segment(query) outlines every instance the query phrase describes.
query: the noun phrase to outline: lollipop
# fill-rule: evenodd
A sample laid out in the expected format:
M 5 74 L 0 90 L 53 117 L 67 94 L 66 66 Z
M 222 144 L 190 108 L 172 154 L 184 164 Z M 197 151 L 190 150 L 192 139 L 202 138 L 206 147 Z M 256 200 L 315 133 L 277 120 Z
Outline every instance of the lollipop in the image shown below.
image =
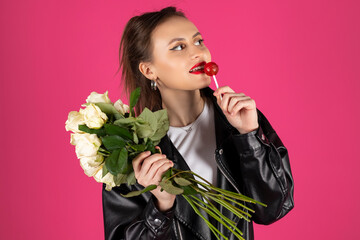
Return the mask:
M 219 88 L 219 86 L 216 79 L 215 75 L 217 74 L 219 69 L 217 64 L 214 62 L 209 62 L 207 63 L 206 63 L 204 67 L 204 71 L 208 76 L 212 76 L 214 80 L 216 87 L 217 88 Z M 222 96 L 220 96 L 221 101 L 222 100 Z
M 209 62 L 205 64 L 204 69 L 205 73 L 209 76 L 212 76 L 217 74 L 219 69 L 217 64 L 214 62 Z

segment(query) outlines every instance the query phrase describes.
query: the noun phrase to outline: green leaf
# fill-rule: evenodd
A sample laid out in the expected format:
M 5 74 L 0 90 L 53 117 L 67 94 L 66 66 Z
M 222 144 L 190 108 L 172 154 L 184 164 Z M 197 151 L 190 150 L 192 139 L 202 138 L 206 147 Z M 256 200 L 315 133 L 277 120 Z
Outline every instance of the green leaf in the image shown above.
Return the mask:
M 156 127 L 154 135 L 151 138 L 155 145 L 157 145 L 160 141 L 166 134 L 169 128 L 169 122 L 168 118 L 167 111 L 168 110 L 165 109 L 161 110 L 154 112 L 154 116 L 156 117 L 157 126 Z
M 102 178 L 109 172 L 106 166 L 107 165 L 103 165 L 102 172 Z
M 189 185 L 190 186 L 182 186 L 181 188 L 184 190 L 183 195 L 196 195 L 198 193 L 193 187 Z
M 137 196 L 143 193 L 156 189 L 158 187 L 155 185 L 149 185 L 149 186 L 145 188 L 142 190 L 130 192 L 129 193 L 124 195 L 125 194 L 120 194 L 124 197 L 132 197 Z
M 122 137 L 115 135 L 111 136 L 107 136 L 102 138 L 102 142 L 108 151 L 111 151 L 117 149 L 121 149 L 125 147 L 125 141 Z
M 128 175 L 126 174 L 122 174 L 120 173 L 115 176 L 114 177 L 114 184 L 115 182 L 116 186 L 120 186 L 122 183 L 126 183 L 127 181 L 127 179 Z
M 127 160 L 128 154 L 126 148 L 121 148 L 123 149 L 118 149 L 114 150 L 106 160 L 105 163 L 105 165 L 110 173 L 115 176 L 117 176 L 119 173 L 126 174 L 129 168 L 129 164 Z
M 114 122 L 115 125 L 122 126 L 126 126 L 134 124 L 137 120 L 136 118 L 132 117 L 127 117 L 129 118 L 125 118 L 119 119 L 115 121 Z
M 128 129 L 115 125 L 111 124 L 105 124 L 104 126 L 105 130 L 108 135 L 118 135 L 124 139 L 131 140 L 133 139 L 132 135 L 128 130 Z
M 136 183 L 135 172 L 133 171 L 127 175 L 127 183 L 130 187 L 130 185 L 134 185 Z
M 149 140 L 146 144 L 146 150 L 151 152 L 152 154 L 157 153 L 157 151 L 155 147 L 155 146 L 151 140 Z
M 172 172 L 172 168 L 168 169 L 164 174 L 163 172 L 162 178 L 169 178 L 173 175 Z
M 154 132 L 157 130 L 157 118 L 154 112 L 153 112 L 147 108 L 144 108 L 140 115 L 139 114 L 138 119 L 142 119 L 144 122 L 148 123 L 148 124 Z
M 140 144 L 136 144 L 138 145 L 133 145 L 131 146 L 135 151 L 140 152 L 141 152 L 145 151 L 146 147 L 146 145 Z
M 133 91 L 132 92 L 130 96 L 130 109 L 133 109 L 137 102 L 140 95 L 141 89 L 139 86 L 138 88 L 137 88 Z
M 95 105 L 99 107 L 101 111 L 108 115 L 114 115 L 116 119 L 120 119 L 125 117 L 119 113 L 113 105 L 112 103 L 95 103 Z
M 105 136 L 106 134 L 105 130 L 104 128 L 96 129 L 91 129 L 85 125 L 80 125 L 79 124 L 78 129 L 81 131 L 91 134 L 95 134 L 99 136 Z
M 171 194 L 178 195 L 183 193 L 185 191 L 181 188 L 177 187 L 173 185 L 171 181 L 167 180 L 165 179 L 167 178 L 163 178 L 163 179 L 159 184 L 162 188 L 162 189 Z
M 127 173 L 128 173 L 129 168 L 131 164 L 129 164 L 128 159 L 128 152 L 126 148 L 123 148 L 120 153 L 119 156 L 119 166 L 120 164 L 119 172 L 124 174 Z
M 149 124 L 150 123 L 145 122 L 141 123 L 140 122 L 136 122 L 135 124 L 136 132 L 139 138 L 146 138 L 151 137 L 154 133 L 154 131 Z
M 137 143 L 138 145 L 139 141 L 138 137 L 135 131 L 133 133 L 133 141 L 134 141 L 136 145 Z
M 105 161 L 105 165 L 108 170 L 112 175 L 116 176 L 119 172 L 118 167 L 119 169 L 118 163 L 119 155 L 121 150 L 119 149 L 117 149 L 112 152 L 111 152 L 109 156 Z
M 187 186 L 192 184 L 190 181 L 184 178 L 178 177 L 174 177 L 174 180 L 178 185 L 183 186 Z

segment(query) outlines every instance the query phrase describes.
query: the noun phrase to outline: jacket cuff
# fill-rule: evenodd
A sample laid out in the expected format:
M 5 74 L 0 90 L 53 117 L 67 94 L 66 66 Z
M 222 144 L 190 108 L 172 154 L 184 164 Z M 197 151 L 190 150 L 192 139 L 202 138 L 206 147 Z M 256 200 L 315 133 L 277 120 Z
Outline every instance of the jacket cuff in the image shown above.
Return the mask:
M 260 148 L 261 148 L 262 144 L 267 145 L 269 146 L 269 142 L 262 129 L 260 125 L 259 128 L 251 132 L 244 134 L 237 134 L 233 135 L 234 143 L 240 146 L 241 146 L 242 151 L 246 152 L 250 151 L 254 151 Z
M 154 203 L 154 199 L 152 197 L 148 202 L 148 203 L 144 211 L 146 224 L 151 228 L 153 232 L 157 234 L 161 234 L 169 228 L 173 219 L 175 211 L 175 208 L 176 200 L 173 207 L 169 210 L 165 212 L 162 212 L 158 210 Z

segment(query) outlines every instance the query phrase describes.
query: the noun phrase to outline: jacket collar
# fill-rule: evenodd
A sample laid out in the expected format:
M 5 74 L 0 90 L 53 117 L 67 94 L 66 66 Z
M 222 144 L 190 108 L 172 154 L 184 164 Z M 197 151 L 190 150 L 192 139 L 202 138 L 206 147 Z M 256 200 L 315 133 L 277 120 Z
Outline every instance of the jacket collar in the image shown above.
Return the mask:
M 210 99 L 214 107 L 214 117 L 215 125 L 216 143 L 217 149 L 221 148 L 222 144 L 232 133 L 236 133 L 238 131 L 230 125 L 230 124 L 227 120 L 220 107 L 218 106 L 216 97 L 212 95 L 214 91 L 211 88 L 207 87 L 201 90 L 201 92 L 206 98 Z M 161 140 L 159 146 L 164 154 L 182 169 L 189 170 L 188 166 L 167 135 L 165 135 Z

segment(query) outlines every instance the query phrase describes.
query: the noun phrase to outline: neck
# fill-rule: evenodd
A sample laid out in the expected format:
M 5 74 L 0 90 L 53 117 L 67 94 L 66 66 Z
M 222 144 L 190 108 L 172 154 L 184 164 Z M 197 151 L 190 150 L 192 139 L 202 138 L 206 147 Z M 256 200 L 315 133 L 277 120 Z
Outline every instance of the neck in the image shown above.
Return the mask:
M 161 93 L 162 101 L 162 107 L 167 109 L 170 125 L 174 127 L 181 127 L 186 126 L 195 121 L 202 111 L 204 106 L 204 101 L 200 94 L 200 90 L 188 91 L 179 90 L 175 92 L 173 91 L 166 91 Z

